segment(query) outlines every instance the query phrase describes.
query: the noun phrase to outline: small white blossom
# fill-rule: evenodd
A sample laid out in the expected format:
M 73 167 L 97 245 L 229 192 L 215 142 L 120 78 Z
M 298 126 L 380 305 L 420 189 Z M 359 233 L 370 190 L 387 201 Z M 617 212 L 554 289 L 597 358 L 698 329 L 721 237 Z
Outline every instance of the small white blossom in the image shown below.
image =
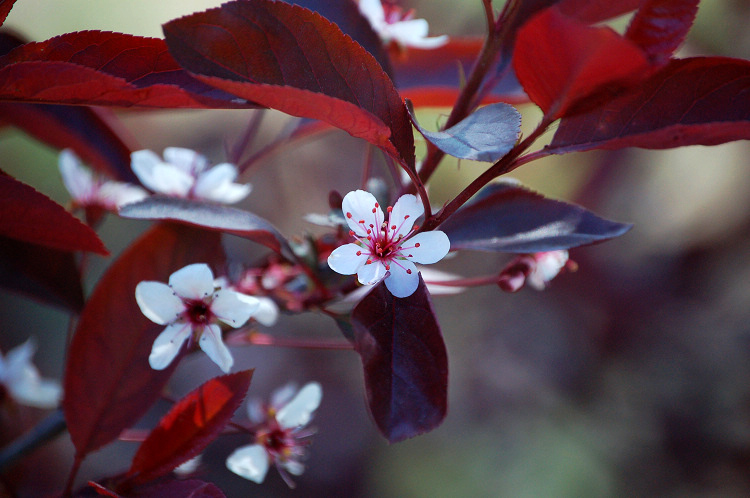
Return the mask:
M 235 328 L 242 326 L 259 309 L 259 303 L 256 298 L 230 290 L 215 288 L 213 275 L 207 264 L 191 264 L 177 271 L 170 276 L 169 285 L 153 281 L 143 281 L 137 285 L 135 293 L 136 300 L 143 314 L 152 321 L 158 324 L 167 326 L 154 342 L 149 361 L 152 368 L 159 370 L 166 368 L 177 355 L 183 344 L 188 340 L 188 348 L 194 339 L 203 351 L 225 372 L 229 372 L 234 360 L 222 340 L 221 329 L 217 322 L 221 321 Z
M 272 396 L 270 404 L 266 406 L 256 403 L 248 403 L 248 413 L 251 420 L 256 423 L 255 436 L 256 443 L 238 448 L 227 458 L 226 463 L 228 469 L 241 477 L 262 484 L 271 463 L 275 464 L 281 476 L 290 487 L 295 487 L 290 475 L 300 476 L 304 470 L 305 447 L 310 443 L 306 440 L 315 432 L 305 427 L 310 421 L 322 398 L 322 388 L 317 382 L 310 382 L 297 392 L 293 385 L 289 384 L 276 391 Z
M 126 204 L 139 201 L 149 196 L 143 188 L 123 182 L 108 181 L 96 176 L 89 170 L 80 164 L 80 160 L 71 149 L 63 149 L 60 154 L 58 163 L 63 182 L 71 196 L 75 206 L 84 208 L 91 207 L 100 207 L 106 210 L 115 211 Z
M 403 47 L 411 47 L 425 49 L 437 48 L 448 42 L 448 36 L 428 37 L 429 26 L 425 19 L 413 19 L 413 10 L 403 13 L 399 7 L 391 4 L 384 4 L 379 0 L 359 0 L 358 4 L 360 12 L 369 22 L 373 29 L 386 44 L 394 42 Z
M 36 349 L 31 339 L 9 351 L 5 357 L 0 353 L 0 386 L 6 390 L 10 397 L 20 404 L 45 409 L 54 408 L 58 406 L 62 393 L 61 385 L 56 381 L 41 378 L 39 370 L 30 362 Z
M 251 191 L 251 185 L 234 183 L 238 173 L 237 169 L 233 164 L 223 163 L 210 167 L 207 159 L 193 150 L 175 147 L 169 147 L 164 150 L 164 160 L 150 150 L 141 150 L 131 154 L 132 168 L 142 183 L 154 192 L 177 197 L 207 200 L 228 204 L 235 203 L 245 198 Z
M 424 232 L 414 235 L 413 224 L 424 212 L 423 207 L 416 196 L 409 194 L 401 196 L 393 207 L 388 207 L 389 216 L 387 220 L 374 196 L 367 191 L 358 190 L 345 195 L 342 204 L 343 212 L 355 242 L 338 247 L 328 256 L 328 263 L 331 269 L 345 275 L 357 274 L 359 282 L 366 285 L 373 285 L 384 279 L 388 289 L 396 297 L 406 297 L 414 293 L 419 284 L 418 270 L 414 263 L 431 264 L 443 259 L 450 249 L 450 243 L 446 234 L 441 231 Z
M 502 271 L 497 284 L 504 290 L 510 292 L 515 292 L 519 290 L 526 284 L 537 290 L 544 290 L 555 277 L 564 269 L 574 271 L 578 268 L 575 262 L 569 261 L 568 250 L 555 250 L 543 252 L 522 255 L 512 260 Z

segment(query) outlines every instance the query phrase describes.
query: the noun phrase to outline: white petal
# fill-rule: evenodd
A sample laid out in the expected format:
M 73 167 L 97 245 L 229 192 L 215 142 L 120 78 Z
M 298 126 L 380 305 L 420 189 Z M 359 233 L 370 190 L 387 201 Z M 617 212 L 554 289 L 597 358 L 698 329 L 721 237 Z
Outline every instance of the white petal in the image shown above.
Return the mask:
M 182 197 L 186 197 L 195 183 L 195 178 L 189 174 L 170 164 L 162 163 L 155 166 L 152 172 L 152 185 L 146 185 L 154 191 L 168 195 Z
M 385 280 L 386 288 L 396 297 L 403 298 L 409 296 L 415 292 L 419 284 L 419 275 L 415 265 L 407 260 L 401 260 L 397 262 L 394 261 L 390 266 L 390 274 Z M 407 270 L 411 270 L 410 274 Z
M 214 292 L 214 279 L 212 271 L 206 264 L 201 263 L 197 263 L 186 266 L 171 274 L 169 280 L 169 284 L 177 295 L 183 298 L 194 299 L 202 299 Z
M 135 295 L 136 300 L 143 314 L 150 320 L 160 325 L 164 325 L 173 321 L 182 313 L 185 311 L 185 306 L 182 300 L 178 296 L 174 295 L 173 289 L 164 283 L 152 281 L 142 281 L 136 286 Z
M 178 147 L 167 147 L 164 151 L 164 158 L 166 162 L 177 167 L 182 171 L 193 176 L 204 171 L 208 165 L 207 159 L 200 154 L 190 149 Z
M 363 237 L 367 235 L 366 229 L 371 223 L 377 229 L 384 219 L 383 210 L 375 206 L 378 204 L 376 199 L 371 193 L 361 190 L 358 190 L 347 193 L 342 202 L 342 209 L 349 228 L 358 235 Z M 360 224 L 359 221 L 364 221 L 365 227 Z M 375 213 L 372 212 L 375 208 Z
M 275 324 L 279 315 L 279 308 L 273 299 L 265 297 L 258 297 L 259 306 L 253 317 L 260 323 L 265 326 L 271 326 Z
M 232 327 L 237 328 L 245 324 L 250 317 L 258 310 L 260 303 L 257 298 L 226 289 L 222 289 L 216 293 L 216 297 L 211 304 L 211 312 L 215 314 L 218 318 Z
M 226 183 L 210 191 L 207 195 L 203 196 L 198 195 L 198 197 L 202 197 L 206 199 L 228 204 L 232 204 L 238 202 L 246 197 L 252 191 L 252 186 L 249 184 Z
M 385 22 L 385 13 L 380 0 L 359 0 L 359 4 L 358 4 L 360 13 L 368 19 L 373 25 L 380 24 Z
M 228 469 L 239 476 L 257 483 L 262 483 L 268 470 L 269 464 L 268 455 L 265 449 L 262 445 L 256 444 L 238 448 L 227 458 L 226 463 Z
M 366 285 L 372 285 L 380 281 L 385 276 L 386 272 L 385 266 L 381 262 L 376 260 L 369 264 L 362 265 L 357 272 L 359 282 Z
M 407 45 L 415 48 L 426 49 L 430 49 L 437 48 L 444 45 L 448 43 L 449 39 L 448 35 L 443 35 L 435 37 L 427 37 L 419 39 L 415 39 L 404 43 Z
M 127 204 L 139 201 L 148 197 L 149 195 L 145 190 L 137 186 L 122 182 L 106 182 L 100 186 L 97 194 L 97 198 L 100 204 L 109 209 L 117 209 Z
M 196 195 L 203 197 L 208 193 L 224 184 L 233 182 L 237 176 L 238 172 L 235 166 L 229 163 L 222 163 L 211 168 L 198 176 L 195 188 Z
M 429 38 L 427 36 L 429 29 L 428 22 L 424 19 L 413 19 L 402 21 L 388 25 L 388 31 L 391 37 L 401 45 L 426 49 L 435 48 L 447 43 L 448 39 L 447 35 Z
M 16 381 L 8 384 L 7 387 L 14 399 L 21 404 L 38 408 L 49 409 L 57 407 L 62 396 L 62 388 L 58 382 L 41 378 L 37 369 L 32 365 L 27 365 L 22 374 Z
M 142 150 L 131 153 L 131 168 L 143 185 L 154 191 L 159 191 L 159 186 L 154 180 L 153 172 L 156 166 L 162 163 L 162 159 L 151 150 Z
M 401 234 L 405 236 L 410 232 L 415 222 L 424 212 L 423 205 L 415 195 L 407 194 L 400 197 L 394 205 L 389 217 L 388 226 L 390 232 L 392 226 L 396 225 L 396 235 Z
M 64 185 L 74 200 L 81 201 L 86 201 L 93 192 L 94 188 L 94 183 L 92 173 L 81 165 L 79 159 L 71 149 L 63 149 L 60 154 L 58 163 Z
M 31 364 L 31 360 L 36 350 L 36 346 L 34 340 L 30 338 L 30 339 L 10 350 L 7 354 L 4 361 L 4 373 L 3 378 L 8 379 L 12 378 L 16 375 L 22 375 L 23 372 L 27 365 Z
M 446 256 L 450 249 L 450 242 L 446 234 L 441 231 L 433 231 L 429 232 L 422 232 L 409 239 L 403 244 L 404 248 L 400 253 L 407 257 L 412 261 L 422 264 L 431 264 L 441 260 Z
M 329 256 L 327 261 L 330 268 L 336 272 L 345 275 L 350 275 L 356 273 L 360 267 L 364 265 L 368 257 L 365 250 L 361 246 L 351 243 L 336 248 Z
M 279 463 L 286 471 L 293 475 L 298 476 L 302 475 L 304 471 L 305 465 L 298 461 L 294 460 L 287 460 Z
M 199 341 L 200 348 L 208 355 L 210 359 L 220 367 L 226 373 L 228 374 L 233 364 L 233 358 L 227 347 L 223 343 L 219 326 L 215 324 L 211 324 L 204 328 Z
M 174 360 L 183 344 L 188 338 L 192 332 L 192 328 L 189 323 L 178 322 L 169 325 L 160 334 L 154 342 L 149 358 L 149 363 L 152 368 L 156 370 L 163 370 Z
M 447 295 L 460 293 L 466 290 L 466 287 L 447 285 L 440 285 L 440 282 L 446 281 L 457 280 L 463 277 L 458 275 L 426 267 L 420 267 L 419 270 L 431 295 Z
M 273 410 L 278 411 L 292 400 L 299 390 L 295 382 L 291 381 L 276 389 L 271 393 L 270 400 L 270 406 Z
M 322 387 L 316 382 L 310 382 L 303 387 L 291 401 L 284 406 L 277 412 L 276 419 L 282 428 L 292 428 L 306 425 L 310 420 L 313 412 L 319 407 L 322 397 Z

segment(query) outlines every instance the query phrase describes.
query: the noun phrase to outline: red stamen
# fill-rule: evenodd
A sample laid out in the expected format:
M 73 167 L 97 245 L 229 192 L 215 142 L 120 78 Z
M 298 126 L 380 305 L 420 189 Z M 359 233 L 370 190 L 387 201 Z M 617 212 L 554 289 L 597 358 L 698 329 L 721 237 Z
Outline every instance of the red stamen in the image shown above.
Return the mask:
M 417 248 L 420 247 L 420 243 L 415 243 L 415 247 Z
M 413 272 L 409 269 L 407 269 L 407 274 L 411 274 Z
M 376 202 L 375 204 L 375 208 L 378 208 L 379 207 L 379 203 Z
M 396 225 L 392 225 L 391 228 L 392 230 L 396 230 L 397 226 Z
M 361 251 L 357 251 L 356 255 L 359 256 L 361 256 L 362 252 Z
M 352 213 L 348 212 L 346 214 L 347 218 L 352 218 Z
M 388 206 L 387 208 L 387 212 L 390 213 L 391 213 L 393 208 L 392 206 Z
M 376 213 L 376 211 L 377 207 L 373 208 L 372 210 L 372 213 Z M 377 206 L 377 204 L 375 205 Z

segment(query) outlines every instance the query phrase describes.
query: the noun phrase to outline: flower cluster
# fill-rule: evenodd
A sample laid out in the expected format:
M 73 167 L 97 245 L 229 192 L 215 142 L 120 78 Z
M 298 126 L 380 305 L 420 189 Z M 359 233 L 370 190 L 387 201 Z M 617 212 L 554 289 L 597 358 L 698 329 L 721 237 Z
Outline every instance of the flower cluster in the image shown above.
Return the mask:
M 144 186 L 155 192 L 171 196 L 206 200 L 231 204 L 244 199 L 251 191 L 251 185 L 233 183 L 238 174 L 237 168 L 229 163 L 223 163 L 210 167 L 207 159 L 193 150 L 176 147 L 169 147 L 164 150 L 164 160 L 150 150 L 143 150 L 135 152 L 131 155 L 132 169 Z
M 431 264 L 440 260 L 450 251 L 450 243 L 446 234 L 440 231 L 416 233 L 415 221 L 424 214 L 424 208 L 416 196 L 409 194 L 400 197 L 394 205 L 387 208 L 388 215 L 387 219 L 374 196 L 369 192 L 358 190 L 349 193 L 343 198 L 342 207 L 345 218 L 355 242 L 336 248 L 328 258 L 329 267 L 339 273 L 347 275 L 357 274 L 359 282 L 366 285 L 373 285 L 385 279 L 385 285 L 394 296 L 403 298 L 413 294 L 419 284 L 418 271 L 414 263 Z
M 227 289 L 215 288 L 212 270 L 205 264 L 191 264 L 177 271 L 169 277 L 169 285 L 153 281 L 143 281 L 138 284 L 135 291 L 136 300 L 143 314 L 152 321 L 158 324 L 167 326 L 154 342 L 149 361 L 152 368 L 159 370 L 166 368 L 178 354 L 183 344 L 187 341 L 189 348 L 195 340 L 201 349 L 225 372 L 229 372 L 233 364 L 232 356 L 222 339 L 219 321 L 236 328 L 242 326 L 260 307 L 259 299 Z
M 250 420 L 254 422 L 255 444 L 239 447 L 226 460 L 227 468 L 239 476 L 258 483 L 263 483 L 270 464 L 275 464 L 281 476 L 290 487 L 295 487 L 290 475 L 300 476 L 304 470 L 305 447 L 309 444 L 309 438 L 315 431 L 306 428 L 322 399 L 322 389 L 319 383 L 310 382 L 297 392 L 293 385 L 289 384 L 274 392 L 268 405 L 255 402 L 248 403 L 248 413 Z

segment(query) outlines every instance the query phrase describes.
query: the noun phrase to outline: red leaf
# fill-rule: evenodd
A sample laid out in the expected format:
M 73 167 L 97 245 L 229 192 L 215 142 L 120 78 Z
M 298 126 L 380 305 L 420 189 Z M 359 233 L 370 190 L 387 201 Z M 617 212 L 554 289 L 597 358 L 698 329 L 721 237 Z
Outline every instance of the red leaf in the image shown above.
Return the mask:
M 73 253 L 59 250 L 6 238 L 0 236 L 0 285 L 7 289 L 21 293 L 45 303 L 63 307 L 78 313 L 83 307 L 84 301 L 79 272 Z
M 135 496 L 138 498 L 225 498 L 224 494 L 216 485 L 198 480 L 194 479 L 186 480 L 171 480 L 151 486 L 139 487 Z
M 412 129 L 402 101 L 392 82 L 374 58 L 336 26 L 318 14 L 298 6 L 267 0 L 258 0 L 251 2 L 229 2 L 220 7 L 171 21 L 163 26 L 166 40 L 171 52 L 181 65 L 209 84 L 243 98 L 296 116 L 319 119 L 375 144 L 411 168 L 414 164 L 414 149 Z
M 199 454 L 222 430 L 242 402 L 249 387 L 252 376 L 252 369 L 211 379 L 179 401 L 159 422 L 139 448 L 127 475 L 133 484 L 142 483 L 153 480 L 166 474 L 182 463 Z
M 646 76 L 650 68 L 648 61 L 638 46 L 606 27 L 591 27 L 561 14 L 557 8 L 550 8 L 537 15 L 519 31 L 514 58 L 514 66 L 519 80 L 532 101 L 539 105 L 550 120 L 573 112 L 574 105 L 604 89 L 611 91 L 621 86 L 630 86 Z M 594 105 L 589 101 L 586 105 Z
M 646 0 L 633 18 L 625 35 L 642 49 L 653 63 L 659 63 L 666 62 L 683 41 L 693 23 L 698 8 L 699 0 Z
M 136 422 L 159 396 L 162 389 L 177 364 L 176 360 L 165 371 L 152 370 L 147 359 L 154 340 L 164 327 L 150 322 L 141 312 L 135 300 L 135 286 L 142 280 L 167 281 L 170 274 L 190 263 L 202 262 L 216 266 L 223 260 L 219 234 L 196 230 L 188 227 L 162 224 L 156 226 L 129 247 L 109 268 L 99 282 L 82 313 L 70 346 L 64 381 L 65 396 L 63 407 L 70 434 L 79 459 L 117 437 L 121 431 Z
M 714 145 L 730 141 L 750 138 L 750 61 L 726 58 L 712 57 L 674 60 L 639 86 L 638 90 L 610 102 L 603 108 L 562 120 L 548 150 L 557 153 L 595 149 L 615 149 L 631 146 L 660 149 L 691 145 Z
M 645 0 L 619 0 L 615 1 L 609 0 L 563 0 L 558 3 L 559 10 L 567 16 L 575 18 L 588 24 L 591 24 L 606 20 L 626 13 L 635 10 Z
M 368 406 L 378 428 L 390 442 L 397 442 L 429 431 L 437 427 L 444 419 L 447 409 L 447 354 L 428 291 L 420 275 L 420 283 L 415 293 L 406 298 L 395 298 L 381 282 L 356 306 L 352 314 L 352 323 L 354 328 L 355 348 L 360 355 L 363 363 Z
M 0 235 L 57 249 L 69 251 L 89 251 L 104 255 L 110 254 L 94 231 L 69 213 L 61 206 L 34 189 L 5 174 L 0 171 Z
M 0 0 L 0 25 L 2 25 L 6 19 L 14 4 L 16 0 Z
M 201 83 L 188 75 L 170 56 L 163 40 L 109 32 L 86 31 L 65 34 L 46 41 L 26 44 L 14 49 L 0 59 L 0 100 L 48 103 L 127 106 L 204 108 L 243 107 L 236 100 Z

